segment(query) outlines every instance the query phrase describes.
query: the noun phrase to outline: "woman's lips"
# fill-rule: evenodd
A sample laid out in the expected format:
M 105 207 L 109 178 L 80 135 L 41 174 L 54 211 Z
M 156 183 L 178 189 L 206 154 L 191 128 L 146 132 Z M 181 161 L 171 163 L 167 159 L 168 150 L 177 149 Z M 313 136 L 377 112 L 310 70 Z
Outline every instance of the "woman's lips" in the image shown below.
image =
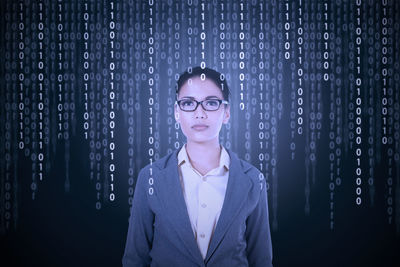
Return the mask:
M 208 127 L 207 125 L 201 124 L 195 124 L 197 125 L 193 125 L 192 128 L 197 131 L 203 131 L 207 129 Z

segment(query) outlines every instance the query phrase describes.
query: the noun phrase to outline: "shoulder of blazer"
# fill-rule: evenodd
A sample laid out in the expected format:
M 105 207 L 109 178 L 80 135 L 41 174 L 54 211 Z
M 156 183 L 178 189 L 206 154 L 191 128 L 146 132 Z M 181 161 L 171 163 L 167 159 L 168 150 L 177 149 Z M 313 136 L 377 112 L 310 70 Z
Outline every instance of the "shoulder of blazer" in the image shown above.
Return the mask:
M 243 172 L 250 180 L 254 186 L 260 185 L 258 187 L 261 191 L 265 185 L 266 182 L 264 176 L 255 166 L 248 162 L 239 158 L 236 153 L 229 150 L 228 149 L 228 153 L 230 154 L 231 159 L 233 159 L 233 162 L 237 162 L 235 163 L 240 165 L 239 166 Z
M 141 169 L 139 173 L 140 176 L 140 173 L 149 173 L 148 169 L 149 170 L 152 166 L 153 170 L 153 173 L 157 173 L 161 171 L 166 168 L 169 164 L 173 164 L 177 165 L 177 153 L 178 153 L 180 149 L 177 149 L 168 154 L 161 158 L 157 160 L 152 164 L 148 164 Z
M 235 164 L 240 167 L 239 168 L 245 175 L 250 181 L 253 184 L 254 188 L 259 188 L 261 191 L 265 185 L 266 182 L 264 176 L 255 166 L 248 162 L 242 159 L 240 159 L 236 153 L 228 149 L 227 150 L 228 154 L 229 153 L 231 160 L 231 165 Z M 255 190 L 254 193 L 259 192 L 259 190 Z

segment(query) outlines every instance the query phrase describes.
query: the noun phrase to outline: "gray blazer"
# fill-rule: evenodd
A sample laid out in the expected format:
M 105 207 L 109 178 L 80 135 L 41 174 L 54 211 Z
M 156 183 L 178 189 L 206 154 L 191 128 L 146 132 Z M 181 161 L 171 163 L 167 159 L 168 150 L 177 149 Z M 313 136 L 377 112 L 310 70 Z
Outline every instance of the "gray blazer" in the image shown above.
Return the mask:
M 143 168 L 139 173 L 134 195 L 130 218 L 125 250 L 122 260 L 123 266 L 161 266 L 170 267 L 213 266 L 217 267 L 254 266 L 272 266 L 272 248 L 269 223 L 266 183 L 259 171 L 252 165 L 242 160 L 233 152 L 227 149 L 230 159 L 230 168 L 226 193 L 220 216 L 218 221 L 207 252 L 206 258 L 203 260 L 192 230 L 178 174 L 177 150 L 153 163 L 151 172 L 154 181 L 150 180 L 150 164 Z

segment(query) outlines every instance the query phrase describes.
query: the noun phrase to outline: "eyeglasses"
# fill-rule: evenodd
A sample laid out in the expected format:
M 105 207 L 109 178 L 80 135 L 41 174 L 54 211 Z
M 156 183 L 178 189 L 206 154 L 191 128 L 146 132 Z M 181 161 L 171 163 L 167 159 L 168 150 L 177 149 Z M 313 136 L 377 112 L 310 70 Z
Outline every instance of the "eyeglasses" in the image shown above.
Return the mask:
M 219 109 L 221 104 L 229 104 L 229 102 L 225 100 L 217 99 L 208 99 L 201 101 L 200 102 L 193 99 L 184 99 L 176 101 L 176 102 L 182 111 L 188 112 L 192 112 L 196 110 L 200 103 L 204 110 L 209 111 L 215 111 Z

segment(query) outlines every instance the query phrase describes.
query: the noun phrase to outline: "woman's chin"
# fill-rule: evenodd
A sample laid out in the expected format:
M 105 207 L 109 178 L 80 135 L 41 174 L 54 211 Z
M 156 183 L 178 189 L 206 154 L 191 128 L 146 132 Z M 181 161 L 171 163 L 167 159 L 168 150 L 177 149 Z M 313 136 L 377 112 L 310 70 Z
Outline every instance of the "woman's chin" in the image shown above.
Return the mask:
M 202 144 L 208 143 L 214 141 L 215 137 L 208 134 L 195 134 L 197 135 L 192 135 L 189 137 L 187 137 L 187 142 L 201 143 Z

